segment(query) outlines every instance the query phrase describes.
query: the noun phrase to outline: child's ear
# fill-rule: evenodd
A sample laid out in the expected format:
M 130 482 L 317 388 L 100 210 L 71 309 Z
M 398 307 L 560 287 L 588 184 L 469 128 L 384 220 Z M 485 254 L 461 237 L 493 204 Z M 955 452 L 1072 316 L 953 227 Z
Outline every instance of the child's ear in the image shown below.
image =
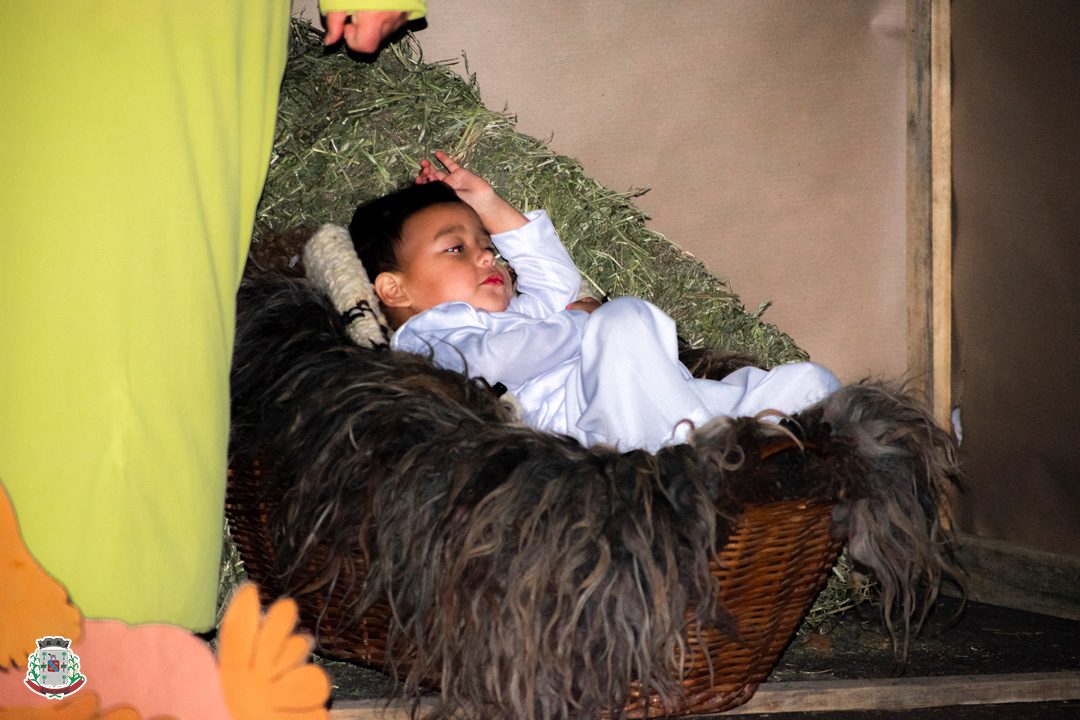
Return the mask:
M 397 273 L 387 271 L 378 274 L 375 279 L 373 287 L 382 304 L 388 308 L 407 307 L 412 303 Z

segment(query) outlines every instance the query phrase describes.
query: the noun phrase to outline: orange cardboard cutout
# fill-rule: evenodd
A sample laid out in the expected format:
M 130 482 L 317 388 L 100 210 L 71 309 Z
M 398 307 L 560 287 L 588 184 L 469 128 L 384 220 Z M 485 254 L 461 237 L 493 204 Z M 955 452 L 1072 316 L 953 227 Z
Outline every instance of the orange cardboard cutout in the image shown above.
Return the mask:
M 290 598 L 277 601 L 262 614 L 255 585 L 245 584 L 234 594 L 221 625 L 218 661 L 204 641 L 182 628 L 161 624 L 130 625 L 112 620 L 84 620 L 60 583 L 43 571 L 23 544 L 9 496 L 0 484 L 0 587 L 5 587 L 0 602 L 0 720 L 91 720 L 127 720 L 172 718 L 198 720 L 326 720 L 330 685 L 324 671 L 308 662 L 312 644 L 310 637 L 295 633 L 297 606 Z M 27 681 L 27 659 L 37 648 L 38 638 L 61 637 L 71 641 L 70 648 L 86 681 L 67 699 L 51 699 L 35 692 Z

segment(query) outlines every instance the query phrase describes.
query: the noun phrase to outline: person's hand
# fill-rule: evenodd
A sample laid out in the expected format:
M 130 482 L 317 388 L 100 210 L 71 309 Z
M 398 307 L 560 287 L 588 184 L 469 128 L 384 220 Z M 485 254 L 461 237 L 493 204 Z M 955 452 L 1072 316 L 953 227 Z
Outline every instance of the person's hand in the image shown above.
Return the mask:
M 601 306 L 601 302 L 592 297 L 583 297 L 569 304 L 566 309 L 583 311 L 590 314 Z
M 408 16 L 408 12 L 390 11 L 355 11 L 351 13 L 343 12 L 330 12 L 325 15 L 324 22 L 326 30 L 324 40 L 325 45 L 332 45 L 343 38 L 350 49 L 357 52 L 369 54 L 377 52 L 383 41 L 392 33 L 404 26 Z
M 429 160 L 423 158 L 420 162 L 420 170 L 416 179 L 416 184 L 423 184 L 434 181 L 441 181 L 453 188 L 460 198 L 471 205 L 475 202 L 482 205 L 490 201 L 490 197 L 495 194 L 489 183 L 477 175 L 462 167 L 443 151 L 436 151 L 435 156 L 445 169 L 440 168 Z
M 418 185 L 434 181 L 442 181 L 454 189 L 459 198 L 474 210 L 489 233 L 494 234 L 519 228 L 527 223 L 526 218 L 496 193 L 487 181 L 462 167 L 443 151 L 436 151 L 435 157 L 445 170 L 426 159 L 420 161 L 420 170 L 415 181 Z

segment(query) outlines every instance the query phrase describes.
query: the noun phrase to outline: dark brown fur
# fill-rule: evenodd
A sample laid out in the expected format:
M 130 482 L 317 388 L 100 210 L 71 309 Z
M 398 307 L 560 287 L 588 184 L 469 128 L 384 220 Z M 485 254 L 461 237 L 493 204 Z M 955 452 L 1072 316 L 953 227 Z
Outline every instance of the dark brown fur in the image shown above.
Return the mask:
M 460 710 L 479 718 L 591 718 L 603 709 L 618 714 L 632 680 L 654 689 L 669 708 L 679 698 L 678 668 L 671 662 L 686 641 L 686 612 L 700 623 L 724 625 L 708 564 L 743 503 L 807 496 L 839 503 L 837 515 L 849 528 L 854 556 L 885 576 L 883 595 L 891 628 L 916 614 L 914 597 L 942 571 L 936 508 L 955 469 L 951 445 L 897 394 L 881 385 L 846 389 L 800 415 L 792 430 L 750 419 L 720 419 L 696 431 L 687 445 L 623 454 L 512 424 L 488 387 L 435 367 L 420 356 L 354 347 L 345 339 L 337 316 L 306 281 L 253 268 L 242 285 L 233 384 L 233 458 L 260 458 L 273 466 L 274 527 L 282 588 L 328 590 L 341 581 L 342 560 L 361 554 L 370 562 L 367 576 L 351 595 L 355 617 L 374 602 L 387 603 L 393 613 L 389 653 L 412 695 L 430 678 L 439 678 L 441 718 Z M 320 541 L 330 545 L 329 557 L 311 569 L 312 552 Z

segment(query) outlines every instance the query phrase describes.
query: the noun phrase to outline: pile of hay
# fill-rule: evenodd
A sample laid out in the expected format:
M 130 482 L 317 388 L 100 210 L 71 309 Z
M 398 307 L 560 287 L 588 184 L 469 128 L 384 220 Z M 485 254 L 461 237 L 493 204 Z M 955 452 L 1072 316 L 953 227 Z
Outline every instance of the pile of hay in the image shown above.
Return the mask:
M 358 62 L 342 52 L 326 53 L 319 35 L 308 24 L 294 23 L 282 91 L 275 142 L 266 187 L 256 220 L 255 241 L 302 226 L 314 227 L 330 221 L 346 226 L 357 204 L 412 181 L 422 158 L 431 158 L 435 149 L 444 149 L 487 180 L 513 204 L 524 210 L 543 208 L 549 212 L 573 258 L 597 294 L 643 296 L 674 317 L 683 338 L 693 346 L 707 345 L 749 356 L 764 367 L 808 358 L 790 337 L 746 310 L 727 284 L 649 227 L 630 195 L 609 190 L 588 177 L 578 162 L 553 152 L 540 141 L 515 131 L 513 116 L 484 108 L 474 76 L 468 82 L 444 64 L 425 64 L 418 44 L 410 37 L 386 49 L 373 64 Z

